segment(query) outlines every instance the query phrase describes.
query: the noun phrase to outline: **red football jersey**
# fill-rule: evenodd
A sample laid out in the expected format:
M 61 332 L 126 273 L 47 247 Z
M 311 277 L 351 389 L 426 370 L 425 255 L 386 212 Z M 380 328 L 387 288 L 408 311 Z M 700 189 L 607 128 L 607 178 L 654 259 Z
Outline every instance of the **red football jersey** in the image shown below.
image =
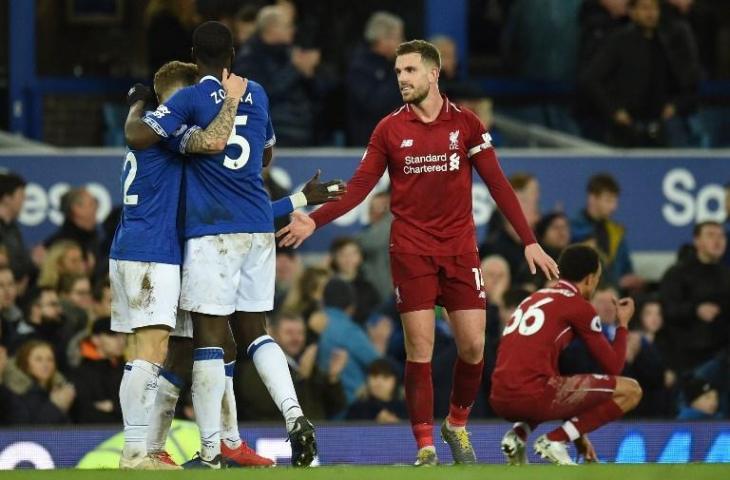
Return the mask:
M 526 395 L 539 395 L 550 377 L 559 376 L 558 363 L 559 354 L 572 340 L 576 334 L 584 341 L 589 351 L 608 375 L 618 375 L 622 370 L 625 362 L 627 329 L 619 327 L 612 345 L 602 333 L 601 321 L 592 305 L 582 297 L 574 285 L 561 279 L 555 287 L 542 289 L 532 294 L 520 304 L 504 329 L 498 350 L 496 365 L 492 378 L 492 397 L 503 399 Z
M 326 205 L 310 215 L 319 227 L 345 213 L 362 201 L 387 169 L 391 183 L 391 210 L 393 214 L 390 251 L 395 252 L 422 255 L 457 255 L 477 251 L 476 234 L 472 214 L 472 166 L 487 183 L 495 200 L 526 244 L 533 243 L 534 238 L 511 188 L 504 177 L 491 147 L 490 136 L 476 115 L 455 105 L 444 97 L 443 107 L 435 121 L 425 124 L 415 115 L 409 105 L 403 106 L 379 122 L 374 131 L 360 165 L 348 185 L 348 192 L 341 200 Z

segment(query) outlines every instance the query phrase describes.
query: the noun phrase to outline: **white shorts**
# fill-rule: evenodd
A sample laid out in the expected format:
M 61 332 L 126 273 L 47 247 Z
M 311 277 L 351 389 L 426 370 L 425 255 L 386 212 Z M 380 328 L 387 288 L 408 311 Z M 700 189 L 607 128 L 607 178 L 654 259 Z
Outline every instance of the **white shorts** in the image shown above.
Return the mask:
M 265 312 L 273 309 L 275 282 L 275 238 L 273 233 L 236 233 L 206 236 L 187 240 L 183 268 L 180 309 L 205 314 L 222 316 L 231 314 L 235 311 L 250 312 Z
M 110 259 L 110 280 L 112 296 L 111 325 L 115 332 L 130 333 L 139 328 L 158 325 L 164 325 L 173 330 L 176 326 L 177 310 L 180 291 L 180 267 L 176 265 L 160 263 L 131 261 Z
M 177 319 L 175 329 L 171 332 L 171 336 L 178 337 L 189 338 L 193 338 L 193 331 L 192 320 L 189 312 L 182 310 L 178 309 L 177 315 Z

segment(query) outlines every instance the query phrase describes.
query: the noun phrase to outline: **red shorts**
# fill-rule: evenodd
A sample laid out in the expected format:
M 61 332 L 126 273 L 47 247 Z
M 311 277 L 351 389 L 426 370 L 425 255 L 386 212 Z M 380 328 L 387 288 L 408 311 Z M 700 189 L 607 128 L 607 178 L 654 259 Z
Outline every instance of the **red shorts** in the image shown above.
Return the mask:
M 510 398 L 495 395 L 494 387 L 490 399 L 490 403 L 494 411 L 501 417 L 509 421 L 523 421 L 534 424 L 555 420 L 565 420 L 576 416 L 612 398 L 616 385 L 616 376 L 586 374 L 564 377 L 551 377 L 544 387 L 541 394 Z
M 437 305 L 441 305 L 448 311 L 479 309 L 486 310 L 486 297 L 478 253 L 474 252 L 455 256 L 427 256 L 398 253 L 391 253 L 391 271 L 395 289 L 397 309 L 401 313 L 432 309 Z

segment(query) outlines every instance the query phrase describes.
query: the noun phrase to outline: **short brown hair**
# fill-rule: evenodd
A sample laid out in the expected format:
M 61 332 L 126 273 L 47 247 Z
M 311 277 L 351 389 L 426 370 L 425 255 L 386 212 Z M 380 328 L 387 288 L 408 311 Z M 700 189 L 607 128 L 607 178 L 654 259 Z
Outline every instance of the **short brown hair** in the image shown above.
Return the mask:
M 417 53 L 421 55 L 423 61 L 427 61 L 435 65 L 440 71 L 441 67 L 441 58 L 440 53 L 436 46 L 431 43 L 424 40 L 414 40 L 402 43 L 401 42 L 396 51 L 396 56 L 406 55 L 412 53 Z
M 197 65 L 178 61 L 171 61 L 161 66 L 154 76 L 154 89 L 159 98 L 169 89 L 176 85 L 181 85 L 186 86 L 194 84 L 198 74 L 198 70 Z
M 605 192 L 617 195 L 620 194 L 620 186 L 613 176 L 607 173 L 599 173 L 590 178 L 587 185 L 587 193 L 595 195 L 599 195 Z
M 517 172 L 510 176 L 508 180 L 514 190 L 520 191 L 526 188 L 530 181 L 535 180 L 535 176 L 529 173 L 523 172 Z
M 693 238 L 699 237 L 702 233 L 705 227 L 716 227 L 722 229 L 722 224 L 716 221 L 707 220 L 709 221 L 704 221 L 699 223 L 694 226 L 693 231 Z

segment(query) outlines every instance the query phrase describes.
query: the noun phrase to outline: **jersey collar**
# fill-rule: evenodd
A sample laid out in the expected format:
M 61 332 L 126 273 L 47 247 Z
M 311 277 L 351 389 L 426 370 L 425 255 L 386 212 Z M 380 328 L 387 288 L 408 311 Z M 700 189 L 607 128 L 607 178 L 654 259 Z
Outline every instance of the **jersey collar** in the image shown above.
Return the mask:
M 438 122 L 451 120 L 452 116 L 452 112 L 455 108 L 454 106 L 444 94 L 440 94 L 443 100 L 443 102 L 441 110 L 435 120 L 429 124 L 434 124 Z M 421 122 L 421 121 L 411 108 L 409 104 L 405 104 L 404 112 L 408 121 L 416 121 Z
M 212 80 L 219 84 L 220 85 L 222 85 L 220 81 L 215 77 L 211 75 L 206 75 L 199 80 L 199 83 L 203 83 L 206 80 Z
M 577 294 L 579 292 L 576 286 L 569 282 L 565 280 L 558 280 L 558 285 L 565 287 Z

